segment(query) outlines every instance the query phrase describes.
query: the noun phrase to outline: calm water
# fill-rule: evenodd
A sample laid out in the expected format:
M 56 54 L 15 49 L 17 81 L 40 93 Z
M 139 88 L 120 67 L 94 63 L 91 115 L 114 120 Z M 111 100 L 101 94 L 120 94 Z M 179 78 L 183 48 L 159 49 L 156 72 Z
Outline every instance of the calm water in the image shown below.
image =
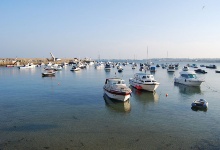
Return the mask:
M 173 77 L 178 75 L 179 70 L 172 74 L 167 73 L 166 69 L 158 68 L 154 78 L 160 82 L 160 86 L 155 93 L 140 91 L 132 89 L 132 96 L 128 102 L 122 103 L 118 103 L 103 96 L 103 86 L 106 78 L 115 76 L 116 68 L 106 73 L 104 69 L 96 70 L 93 66 L 78 72 L 70 72 L 71 67 L 69 66 L 56 73 L 56 77 L 41 77 L 42 68 L 20 70 L 17 68 L 0 68 L 0 90 L 1 94 L 0 101 L 0 149 L 105 149 L 220 149 L 220 86 L 219 81 L 220 75 L 213 70 L 204 68 L 208 73 L 197 75 L 207 81 L 198 88 L 181 85 L 174 85 L 173 81 Z M 191 101 L 204 97 L 209 103 L 209 107 L 207 111 L 195 111 L 191 109 Z M 124 73 L 117 73 L 117 77 L 122 77 L 129 86 L 128 79 L 139 70 L 132 70 L 130 64 L 124 68 Z M 220 64 L 216 64 L 219 68 Z M 188 63 L 183 63 L 182 66 Z

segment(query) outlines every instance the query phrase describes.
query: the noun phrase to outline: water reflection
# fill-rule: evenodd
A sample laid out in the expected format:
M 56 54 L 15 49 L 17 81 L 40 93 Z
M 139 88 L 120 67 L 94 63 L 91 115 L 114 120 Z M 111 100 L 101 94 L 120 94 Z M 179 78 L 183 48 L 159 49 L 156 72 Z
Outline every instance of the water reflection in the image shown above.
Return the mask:
M 176 83 L 174 83 L 174 87 L 175 86 L 179 88 L 179 91 L 180 93 L 190 95 L 197 94 L 201 93 L 201 91 L 200 87 L 187 86 L 182 84 Z
M 167 70 L 168 77 L 171 79 L 173 79 L 175 75 L 175 73 L 173 72 L 168 72 Z
M 105 94 L 104 93 L 103 97 L 105 101 L 106 106 L 110 109 L 118 112 L 130 112 L 131 110 L 131 108 L 130 101 L 128 100 L 124 102 L 121 102 L 110 98 Z
M 132 97 L 136 100 L 144 104 L 145 105 L 148 103 L 158 103 L 159 97 L 159 95 L 155 92 L 150 92 L 138 90 L 130 86 L 130 87 L 132 90 Z

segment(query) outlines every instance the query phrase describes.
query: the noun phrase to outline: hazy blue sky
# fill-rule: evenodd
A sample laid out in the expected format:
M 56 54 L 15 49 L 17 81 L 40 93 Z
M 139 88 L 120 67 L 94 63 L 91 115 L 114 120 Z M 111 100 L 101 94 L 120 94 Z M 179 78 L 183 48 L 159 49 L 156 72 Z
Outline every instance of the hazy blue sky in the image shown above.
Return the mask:
M 49 51 L 57 57 L 65 58 L 80 57 L 78 58 L 90 57 L 96 59 L 99 54 L 101 58 L 114 59 L 132 58 L 141 59 L 147 58 L 147 46 L 148 48 L 148 58 L 166 58 L 168 53 L 168 57 L 177 58 L 218 58 L 220 55 L 220 0 L 0 0 L 0 57 L 50 57 Z

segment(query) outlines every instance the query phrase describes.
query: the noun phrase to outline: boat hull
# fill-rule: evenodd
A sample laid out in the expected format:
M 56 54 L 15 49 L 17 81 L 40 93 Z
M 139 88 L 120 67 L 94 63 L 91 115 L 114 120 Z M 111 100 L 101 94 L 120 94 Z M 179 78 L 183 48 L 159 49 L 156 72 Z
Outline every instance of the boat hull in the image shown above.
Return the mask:
M 176 78 L 174 78 L 174 82 L 177 83 L 186 85 L 191 86 L 200 86 L 202 83 L 203 82 L 205 81 L 199 80 L 191 80 L 180 78 L 182 79 Z
M 129 79 L 129 84 L 133 87 L 140 90 L 144 90 L 153 92 L 154 91 L 159 87 L 159 84 L 157 83 L 150 83 L 142 84 L 135 82 L 131 79 Z
M 54 74 L 46 74 L 42 73 L 42 77 L 54 77 L 56 75 Z
M 130 97 L 130 93 L 120 92 L 114 91 L 110 91 L 104 88 L 104 90 L 103 88 L 104 92 L 109 98 L 121 101 L 127 101 Z

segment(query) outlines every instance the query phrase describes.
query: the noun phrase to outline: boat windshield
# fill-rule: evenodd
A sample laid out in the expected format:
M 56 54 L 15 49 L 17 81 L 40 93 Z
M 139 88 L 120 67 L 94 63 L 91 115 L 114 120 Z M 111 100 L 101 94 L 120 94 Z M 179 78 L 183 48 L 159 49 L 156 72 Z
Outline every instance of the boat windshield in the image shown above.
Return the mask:
M 197 74 L 182 74 L 181 76 L 185 78 L 197 78 L 196 75 Z
M 188 74 L 188 78 L 196 78 L 196 75 L 194 74 Z

